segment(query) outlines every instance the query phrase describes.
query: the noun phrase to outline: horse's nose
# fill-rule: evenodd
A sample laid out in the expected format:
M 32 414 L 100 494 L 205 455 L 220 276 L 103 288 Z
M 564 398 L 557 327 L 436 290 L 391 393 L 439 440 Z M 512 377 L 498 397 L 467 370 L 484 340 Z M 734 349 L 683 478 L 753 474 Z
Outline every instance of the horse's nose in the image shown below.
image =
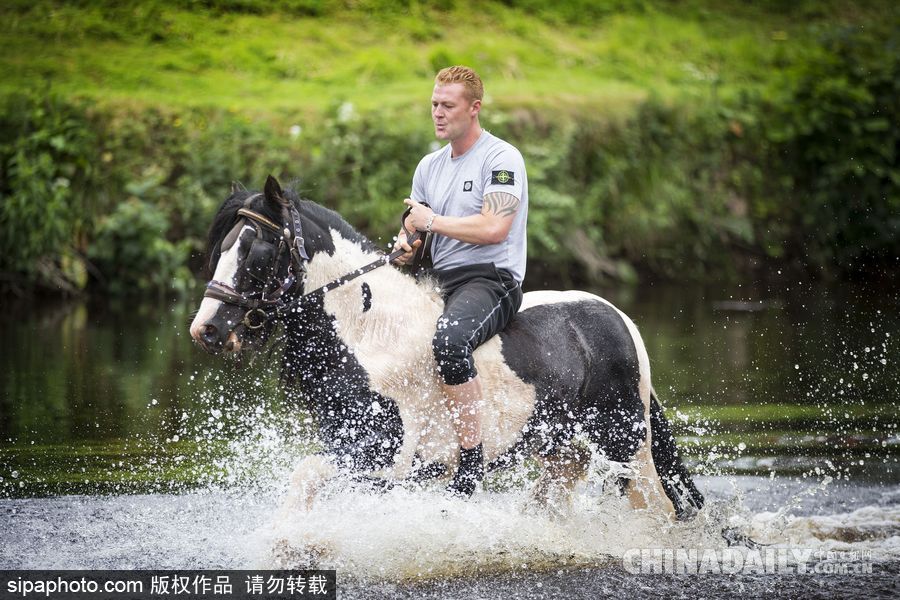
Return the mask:
M 199 339 L 205 347 L 210 347 L 216 345 L 219 341 L 218 329 L 212 323 L 207 323 L 200 327 L 199 335 Z
M 192 325 L 190 333 L 193 339 L 202 347 L 209 352 L 215 351 L 221 344 L 218 328 L 210 322 Z

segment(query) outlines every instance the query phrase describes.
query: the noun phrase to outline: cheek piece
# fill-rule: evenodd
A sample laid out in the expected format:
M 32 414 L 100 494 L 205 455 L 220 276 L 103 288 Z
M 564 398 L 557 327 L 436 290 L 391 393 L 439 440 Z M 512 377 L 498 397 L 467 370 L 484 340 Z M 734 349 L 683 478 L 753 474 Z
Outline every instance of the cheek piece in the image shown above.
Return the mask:
M 292 205 L 289 212 L 285 208 L 286 225 L 282 228 L 263 215 L 246 208 L 239 209 L 237 213 L 241 218 L 222 241 L 220 251 L 230 249 L 236 241 L 246 222 L 253 223 L 257 233 L 242 267 L 249 276 L 263 284 L 261 289 L 240 291 L 227 283 L 213 279 L 208 283 L 204 296 L 247 309 L 242 324 L 249 329 L 254 330 L 263 327 L 273 313 L 283 306 L 282 296 L 295 285 L 298 276 L 305 272 L 306 264 L 309 258 L 304 247 L 299 213 Z M 269 230 L 277 236 L 277 247 L 262 238 L 264 230 Z M 282 280 L 278 276 L 284 257 L 289 261 L 285 276 Z

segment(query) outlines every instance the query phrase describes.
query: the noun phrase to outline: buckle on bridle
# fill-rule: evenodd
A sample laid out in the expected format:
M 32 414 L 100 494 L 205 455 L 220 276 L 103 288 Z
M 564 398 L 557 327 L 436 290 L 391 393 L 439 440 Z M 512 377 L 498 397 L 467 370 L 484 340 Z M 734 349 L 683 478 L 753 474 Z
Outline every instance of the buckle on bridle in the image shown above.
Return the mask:
M 246 312 L 242 322 L 248 329 L 255 330 L 264 326 L 269 317 L 267 312 L 259 307 Z

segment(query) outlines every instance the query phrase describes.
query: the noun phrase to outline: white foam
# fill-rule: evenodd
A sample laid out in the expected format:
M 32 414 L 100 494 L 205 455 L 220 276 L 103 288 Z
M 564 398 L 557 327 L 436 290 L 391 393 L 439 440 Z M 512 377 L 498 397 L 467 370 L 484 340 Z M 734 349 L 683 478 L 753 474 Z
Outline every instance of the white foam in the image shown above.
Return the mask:
M 784 519 L 774 512 L 764 512 L 754 515 L 751 520 L 751 534 L 755 539 L 778 546 L 814 548 L 829 551 L 847 552 L 865 550 L 872 551 L 873 560 L 900 560 L 900 506 L 865 506 L 851 512 L 828 515 L 790 516 Z

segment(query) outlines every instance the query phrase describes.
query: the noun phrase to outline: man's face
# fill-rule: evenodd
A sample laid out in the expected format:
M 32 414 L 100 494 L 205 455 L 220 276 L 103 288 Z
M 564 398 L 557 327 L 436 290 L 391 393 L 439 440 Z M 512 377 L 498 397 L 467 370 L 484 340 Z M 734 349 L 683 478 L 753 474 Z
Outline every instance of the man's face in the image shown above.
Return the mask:
M 464 136 L 474 122 L 474 118 L 478 113 L 481 104 L 479 100 L 472 101 L 466 96 L 464 83 L 452 83 L 444 85 L 435 85 L 432 97 L 432 117 L 435 127 L 435 135 L 440 140 L 454 141 Z

